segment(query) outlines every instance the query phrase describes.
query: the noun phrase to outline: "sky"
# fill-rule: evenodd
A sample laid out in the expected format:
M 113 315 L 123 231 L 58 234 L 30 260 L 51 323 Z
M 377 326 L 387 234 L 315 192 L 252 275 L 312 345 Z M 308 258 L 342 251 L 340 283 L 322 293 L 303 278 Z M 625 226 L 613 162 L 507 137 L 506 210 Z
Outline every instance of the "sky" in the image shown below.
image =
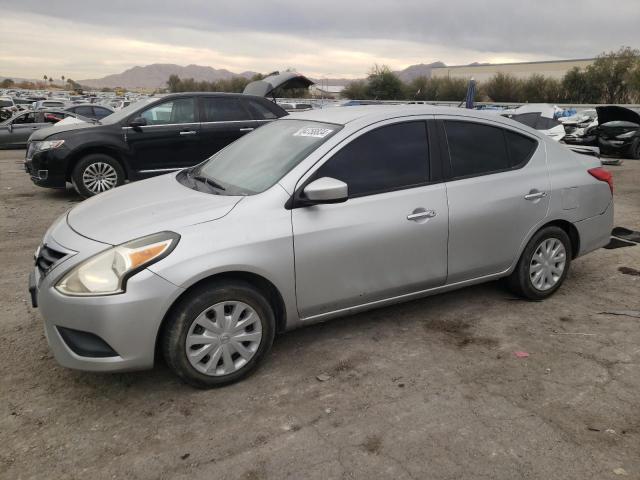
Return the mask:
M 622 46 L 640 47 L 640 0 L 322 0 L 318 1 L 284 0 L 227 1 L 209 0 L 107 0 L 0 0 L 0 77 L 42 78 L 44 74 L 57 78 L 90 79 L 121 72 L 130 67 L 155 63 L 197 64 L 227 69 L 237 73 L 249 70 L 263 72 L 292 68 L 315 78 L 356 78 L 365 76 L 374 64 L 385 64 L 397 71 L 412 64 L 442 61 L 449 65 L 467 64 L 475 61 L 496 63 L 593 57 L 604 51 L 616 50 Z

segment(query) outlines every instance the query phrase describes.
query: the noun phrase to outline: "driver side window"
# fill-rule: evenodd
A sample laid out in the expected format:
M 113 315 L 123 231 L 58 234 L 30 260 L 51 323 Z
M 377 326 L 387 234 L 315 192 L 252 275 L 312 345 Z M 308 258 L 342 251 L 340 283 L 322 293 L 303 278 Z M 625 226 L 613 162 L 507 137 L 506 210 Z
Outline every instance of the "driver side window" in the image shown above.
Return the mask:
M 143 112 L 141 116 L 147 120 L 147 125 L 165 125 L 170 124 L 195 123 L 195 103 L 193 98 L 181 98 L 174 100 L 159 104 Z
M 35 115 L 32 113 L 27 113 L 20 116 L 13 120 L 12 124 L 16 125 L 17 124 L 24 124 L 35 123 Z
M 347 183 L 350 198 L 381 193 L 424 185 L 429 181 L 427 129 L 425 121 L 415 121 L 384 126 L 363 134 L 344 147 L 316 171 L 313 178 L 331 177 Z

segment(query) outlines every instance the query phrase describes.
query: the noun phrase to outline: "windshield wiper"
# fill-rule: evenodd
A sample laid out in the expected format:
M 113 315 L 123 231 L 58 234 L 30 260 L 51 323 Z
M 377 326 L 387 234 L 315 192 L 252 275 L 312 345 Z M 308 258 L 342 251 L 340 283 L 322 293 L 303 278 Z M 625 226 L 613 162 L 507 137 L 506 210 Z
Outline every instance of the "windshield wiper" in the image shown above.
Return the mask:
M 208 185 L 220 190 L 224 191 L 227 189 L 221 185 L 214 180 L 204 176 L 200 175 L 199 175 L 192 176 L 193 179 L 208 184 Z
M 195 181 L 198 181 L 205 184 L 210 187 L 220 190 L 224 191 L 227 189 L 221 185 L 214 180 L 208 177 L 201 175 L 193 175 L 194 168 L 187 170 L 187 177 Z

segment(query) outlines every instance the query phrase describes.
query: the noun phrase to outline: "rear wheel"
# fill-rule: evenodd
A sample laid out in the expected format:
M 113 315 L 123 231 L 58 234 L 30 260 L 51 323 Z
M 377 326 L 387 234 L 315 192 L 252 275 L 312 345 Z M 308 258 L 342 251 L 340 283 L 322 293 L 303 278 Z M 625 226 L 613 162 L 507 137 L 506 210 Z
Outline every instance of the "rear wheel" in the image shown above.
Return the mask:
M 162 334 L 162 351 L 168 366 L 186 383 L 199 388 L 218 387 L 238 381 L 253 372 L 271 347 L 275 333 L 275 320 L 273 310 L 261 292 L 246 282 L 235 281 L 231 282 L 206 284 L 188 293 L 172 310 Z
M 74 167 L 71 177 L 73 185 L 77 192 L 82 196 L 86 198 L 112 189 L 123 184 L 125 179 L 125 174 L 123 169 L 119 162 L 112 157 L 104 154 L 90 154 L 80 160 Z
M 564 281 L 568 272 L 572 256 L 571 243 L 567 233 L 559 227 L 552 226 L 544 228 L 535 234 L 526 246 L 516 267 L 512 274 L 508 277 L 507 282 L 513 292 L 525 298 L 532 300 L 542 300 L 553 294 Z

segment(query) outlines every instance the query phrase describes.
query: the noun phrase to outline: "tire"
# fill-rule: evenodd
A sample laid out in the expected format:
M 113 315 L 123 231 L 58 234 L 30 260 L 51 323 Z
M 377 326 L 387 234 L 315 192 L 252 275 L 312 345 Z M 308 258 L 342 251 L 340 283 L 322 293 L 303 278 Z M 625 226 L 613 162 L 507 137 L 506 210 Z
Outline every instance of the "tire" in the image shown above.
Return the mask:
M 568 273 L 572 256 L 572 248 L 570 239 L 564 230 L 555 226 L 550 226 L 542 229 L 533 236 L 525 248 L 514 271 L 507 279 L 507 284 L 514 293 L 529 300 L 539 301 L 551 296 L 563 283 Z M 547 256 L 547 252 L 555 252 L 555 256 Z M 549 251 L 546 247 L 550 247 Z
M 263 294 L 249 283 L 238 281 L 218 281 L 202 285 L 187 293 L 171 310 L 161 335 L 161 347 L 164 358 L 170 369 L 188 384 L 198 388 L 220 387 L 239 381 L 254 371 L 271 348 L 275 334 L 275 318 L 273 310 Z M 243 343 L 242 338 L 252 340 Z
M 78 194 L 85 198 L 87 198 L 119 186 L 123 184 L 125 180 L 125 173 L 123 168 L 118 161 L 109 155 L 97 153 L 88 155 L 80 159 L 76 164 L 73 169 L 71 177 L 72 183 Z

